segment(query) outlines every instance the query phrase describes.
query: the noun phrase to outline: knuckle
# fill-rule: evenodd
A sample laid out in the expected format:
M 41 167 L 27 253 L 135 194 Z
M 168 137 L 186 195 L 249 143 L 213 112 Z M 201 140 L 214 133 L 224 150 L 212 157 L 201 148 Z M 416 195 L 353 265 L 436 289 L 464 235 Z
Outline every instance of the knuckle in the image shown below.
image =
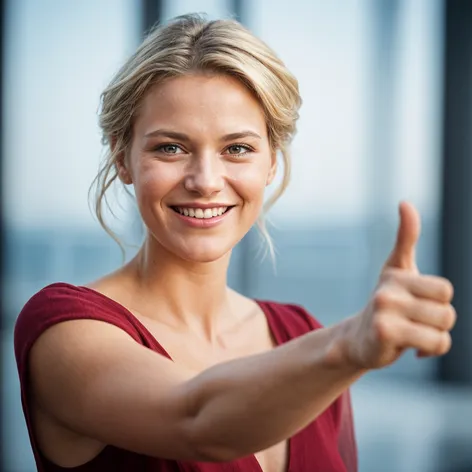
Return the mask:
M 453 329 L 456 324 L 457 320 L 457 313 L 454 307 L 451 304 L 450 308 L 451 316 L 451 324 L 449 330 Z
M 374 293 L 373 300 L 373 305 L 375 310 L 381 310 L 386 308 L 390 308 L 396 303 L 395 296 L 393 290 L 385 288 L 381 288 Z
M 450 306 L 447 309 L 447 313 L 446 318 L 447 316 L 446 330 L 449 331 L 453 328 L 456 323 L 457 317 L 456 311 L 452 305 L 448 305 Z
M 454 292 L 454 288 L 452 284 L 449 280 L 445 279 L 443 279 L 443 295 L 445 300 L 448 301 L 452 300 Z
M 444 302 L 449 302 L 452 300 L 454 292 L 454 288 L 452 284 L 449 280 L 442 277 L 436 276 L 427 276 L 421 276 L 424 286 L 429 288 L 429 290 L 434 291 L 436 298 Z
M 457 316 L 455 310 L 452 306 L 448 306 L 446 310 L 443 320 L 444 320 L 443 329 L 448 331 L 452 329 L 454 326 L 456 322 Z
M 437 355 L 442 355 L 447 353 L 450 349 L 452 345 L 452 341 L 451 337 L 449 333 L 441 333 L 441 336 L 439 337 L 435 351 L 436 356 Z
M 373 320 L 373 326 L 375 337 L 379 340 L 384 342 L 392 339 L 393 333 L 393 325 L 387 317 L 384 316 L 380 317 L 380 316 Z

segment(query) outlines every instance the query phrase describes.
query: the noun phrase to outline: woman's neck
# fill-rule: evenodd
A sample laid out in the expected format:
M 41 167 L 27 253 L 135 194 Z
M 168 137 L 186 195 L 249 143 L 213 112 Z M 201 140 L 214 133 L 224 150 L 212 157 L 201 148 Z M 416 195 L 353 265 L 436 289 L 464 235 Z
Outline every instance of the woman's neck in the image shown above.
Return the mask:
M 124 269 L 124 273 L 133 289 L 131 291 L 133 300 L 131 302 L 142 315 L 158 319 L 183 328 L 187 328 L 209 339 L 213 339 L 226 323 L 234 319 L 232 312 L 231 291 L 227 286 L 227 272 L 230 259 L 230 252 L 215 262 L 195 263 L 183 260 L 171 253 L 154 241 L 148 240 L 143 246 L 136 256 Z

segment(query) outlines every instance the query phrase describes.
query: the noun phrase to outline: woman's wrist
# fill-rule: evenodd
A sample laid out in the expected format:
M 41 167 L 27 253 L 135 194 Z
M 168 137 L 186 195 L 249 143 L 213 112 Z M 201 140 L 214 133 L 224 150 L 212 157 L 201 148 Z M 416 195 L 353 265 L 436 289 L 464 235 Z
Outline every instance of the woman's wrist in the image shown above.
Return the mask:
M 352 316 L 335 325 L 324 329 L 329 330 L 329 342 L 326 349 L 324 361 L 327 367 L 344 372 L 348 375 L 361 376 L 369 370 L 363 367 L 360 363 L 356 361 L 355 348 L 353 341 L 353 332 L 355 332 L 354 324 L 358 322 L 357 316 Z

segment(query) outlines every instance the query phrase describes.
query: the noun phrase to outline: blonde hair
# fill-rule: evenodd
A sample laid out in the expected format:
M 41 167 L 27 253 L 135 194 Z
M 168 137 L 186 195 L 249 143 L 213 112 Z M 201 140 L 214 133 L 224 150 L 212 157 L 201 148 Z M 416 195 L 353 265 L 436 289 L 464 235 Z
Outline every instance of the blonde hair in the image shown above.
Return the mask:
M 175 18 L 165 25 L 154 28 L 135 52 L 121 68 L 101 96 L 101 108 L 99 116 L 103 144 L 107 145 L 108 151 L 91 188 L 95 188 L 95 212 L 98 220 L 107 233 L 124 249 L 119 239 L 106 223 L 104 217 L 104 206 L 110 209 L 106 193 L 118 176 L 117 163 L 126 156 L 131 143 L 133 121 L 144 97 L 151 87 L 169 78 L 196 73 L 226 74 L 241 81 L 257 98 L 265 114 L 271 148 L 282 155 L 284 171 L 281 184 L 265 203 L 258 225 L 268 244 L 269 253 L 274 256 L 274 248 L 266 227 L 264 215 L 283 193 L 289 184 L 291 167 L 289 145 L 296 130 L 296 123 L 301 102 L 297 80 L 270 48 L 236 21 L 232 20 L 209 21 L 200 15 L 192 14 Z

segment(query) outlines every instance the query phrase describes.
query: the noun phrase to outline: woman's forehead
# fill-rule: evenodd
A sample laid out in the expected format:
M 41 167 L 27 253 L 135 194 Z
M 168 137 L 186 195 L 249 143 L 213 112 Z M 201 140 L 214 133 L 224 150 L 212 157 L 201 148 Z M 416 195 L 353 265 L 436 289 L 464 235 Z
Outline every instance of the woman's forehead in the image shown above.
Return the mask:
M 147 134 L 155 127 L 164 128 L 180 127 L 199 132 L 211 132 L 232 133 L 242 126 L 252 128 L 256 132 L 265 134 L 266 128 L 264 113 L 259 103 L 252 93 L 239 81 L 231 77 L 219 75 L 191 75 L 170 79 L 152 88 L 144 99 L 136 123 L 140 133 Z

